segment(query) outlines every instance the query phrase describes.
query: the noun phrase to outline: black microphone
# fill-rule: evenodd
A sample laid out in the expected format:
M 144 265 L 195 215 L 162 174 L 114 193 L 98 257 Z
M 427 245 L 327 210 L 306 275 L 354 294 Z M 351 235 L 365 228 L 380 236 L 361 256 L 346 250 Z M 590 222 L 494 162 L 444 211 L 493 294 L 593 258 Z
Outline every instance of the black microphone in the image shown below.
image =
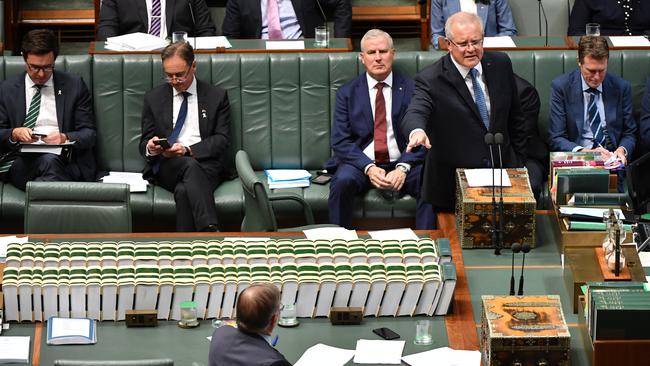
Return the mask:
M 327 27 L 327 20 L 326 15 L 323 9 L 319 0 L 316 0 L 316 2 L 317 4 L 324 21 L 323 25 L 326 27 Z
M 548 47 L 548 22 L 544 7 L 543 8 L 542 0 L 538 0 L 538 12 L 539 34 L 540 38 L 542 35 L 542 14 L 544 19 L 545 25 L 545 47 Z
M 488 145 L 490 154 L 492 178 L 492 215 L 491 226 L 490 230 L 492 243 L 495 248 L 495 255 L 500 255 L 500 248 L 498 242 L 496 224 L 496 217 L 497 213 L 496 202 L 496 196 L 494 176 L 495 163 L 493 151 L 494 139 L 494 135 L 489 132 L 484 136 L 484 142 Z
M 515 295 L 515 287 L 514 266 L 514 261 L 515 253 L 519 253 L 521 250 L 521 245 L 518 243 L 513 243 L 511 247 L 512 253 L 511 273 L 510 286 L 510 290 L 509 295 L 511 296 Z
M 499 160 L 500 175 L 499 182 L 500 180 L 499 195 L 500 196 L 498 209 L 499 217 L 499 226 L 498 237 L 499 247 L 503 247 L 505 233 L 503 226 L 505 220 L 504 219 L 503 185 L 503 172 L 502 151 L 501 147 L 504 141 L 503 135 L 500 133 L 495 133 L 494 137 L 495 143 L 497 147 Z
M 519 281 L 518 292 L 517 296 L 523 296 L 524 278 L 524 272 L 525 254 L 529 252 L 531 248 L 529 244 L 524 243 L 521 248 L 521 252 L 523 253 L 521 271 L 521 273 Z
M 196 23 L 192 6 L 190 1 L 188 1 L 188 6 L 190 13 L 191 18 L 192 20 L 193 30 L 193 34 L 194 44 L 192 45 L 195 50 L 196 46 L 196 37 L 198 36 L 196 30 Z

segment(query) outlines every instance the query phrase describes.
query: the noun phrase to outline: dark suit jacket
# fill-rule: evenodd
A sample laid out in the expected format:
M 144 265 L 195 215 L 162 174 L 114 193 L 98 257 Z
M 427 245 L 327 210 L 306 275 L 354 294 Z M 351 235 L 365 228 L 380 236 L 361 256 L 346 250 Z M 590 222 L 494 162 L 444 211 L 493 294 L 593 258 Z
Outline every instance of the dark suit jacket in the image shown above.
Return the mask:
M 335 26 L 334 31 L 334 37 L 346 38 L 351 36 L 351 0 L 292 0 L 293 7 L 301 27 L 304 38 L 314 38 L 315 34 L 315 27 L 324 24 L 323 16 L 318 6 L 317 1 L 319 1 L 324 11 L 333 10 Z M 262 20 L 261 4 L 260 0 L 228 0 L 226 7 L 226 12 L 222 27 L 224 36 L 235 38 L 248 38 L 257 39 L 261 38 Z
M 596 23 L 600 24 L 600 34 L 604 36 L 615 35 L 626 35 L 624 21 L 624 11 L 622 6 L 618 5 L 617 0 L 576 0 L 570 15 L 568 33 L 570 35 L 585 35 L 585 27 L 587 23 Z M 630 27 L 633 35 L 642 35 L 645 30 L 650 30 L 650 2 L 646 0 L 630 0 L 633 9 L 630 21 Z
M 549 145 L 553 151 L 572 151 L 578 144 L 584 124 L 584 101 L 580 70 L 576 69 L 553 80 L 551 84 L 551 99 L 550 108 Z M 602 95 L 606 118 L 607 134 L 614 148 L 621 146 L 625 147 L 629 155 L 633 154 L 635 143 L 636 124 L 632 112 L 632 106 L 631 87 L 629 82 L 608 72 L 602 83 Z
M 490 156 L 488 147 L 484 142 L 484 136 L 488 131 L 482 121 L 477 107 L 463 79 L 448 54 L 431 65 L 424 68 L 416 75 L 414 96 L 402 122 L 402 130 L 406 137 L 416 128 L 424 129 L 432 145 L 426 156 L 423 178 L 422 192 L 424 199 L 440 210 L 452 210 L 455 202 L 455 168 L 486 168 L 490 166 Z M 495 52 L 485 52 L 481 62 L 486 81 L 491 107 L 489 132 L 495 133 L 500 132 L 504 135 L 503 156 L 504 167 L 522 167 L 525 160 L 526 150 L 526 132 L 510 60 L 506 54 Z
M 268 344 L 260 335 L 247 333 L 230 326 L 223 326 L 216 329 L 212 336 L 209 353 L 208 366 L 292 366 L 282 354 Z
M 642 153 L 650 152 L 650 78 L 649 76 L 646 82 L 645 90 L 642 103 L 642 109 L 639 126 L 639 139 L 642 150 L 637 156 L 642 156 Z
M 77 75 L 61 71 L 54 71 L 53 80 L 57 118 L 60 132 L 65 133 L 70 141 L 75 141 L 72 151 L 70 168 L 78 170 L 80 176 L 86 181 L 96 181 L 96 164 L 93 152 L 96 139 L 96 132 L 94 115 L 90 93 L 84 81 Z M 5 152 L 16 147 L 10 141 L 12 129 L 23 126 L 26 115 L 25 86 L 25 72 L 4 81 L 0 86 L 0 151 Z
M 374 140 L 374 118 L 370 102 L 366 72 L 340 87 L 336 95 L 336 106 L 331 141 L 334 154 L 326 165 L 326 169 L 333 170 L 342 162 L 352 165 L 363 171 L 366 166 L 374 162 L 362 152 Z M 423 162 L 424 152 L 412 153 L 404 153 L 407 143 L 400 129 L 400 122 L 410 102 L 414 87 L 412 80 L 404 77 L 400 73 L 393 72 L 392 99 L 392 126 L 398 146 L 402 154 L 398 162 L 408 163 L 412 166 Z
M 549 154 L 548 147 L 545 141 L 539 136 L 538 119 L 540 108 L 540 99 L 537 91 L 534 86 L 524 79 L 515 74 L 515 80 L 520 100 L 521 109 L 525 119 L 526 133 L 528 138 L 527 151 L 527 158 L 539 161 L 545 165 L 548 165 Z
M 149 21 L 145 0 L 102 0 L 99 23 L 97 29 L 97 40 L 106 40 L 106 38 L 136 32 L 148 33 Z M 165 16 L 168 35 L 175 31 L 185 31 L 190 36 L 216 36 L 216 29 L 206 4 L 204 0 L 166 0 Z
M 208 84 L 197 79 L 198 111 L 201 141 L 190 146 L 193 155 L 210 174 L 218 176 L 225 172 L 225 166 L 226 150 L 230 142 L 230 114 L 229 103 L 226 91 L 219 87 Z M 152 178 L 151 165 L 158 159 L 164 159 L 161 155 L 147 157 L 145 152 L 147 143 L 153 136 L 168 137 L 173 129 L 173 96 L 172 87 L 168 84 L 163 84 L 151 90 L 145 95 L 142 116 L 142 133 L 140 143 L 140 153 L 149 161 L 143 172 L 146 179 Z

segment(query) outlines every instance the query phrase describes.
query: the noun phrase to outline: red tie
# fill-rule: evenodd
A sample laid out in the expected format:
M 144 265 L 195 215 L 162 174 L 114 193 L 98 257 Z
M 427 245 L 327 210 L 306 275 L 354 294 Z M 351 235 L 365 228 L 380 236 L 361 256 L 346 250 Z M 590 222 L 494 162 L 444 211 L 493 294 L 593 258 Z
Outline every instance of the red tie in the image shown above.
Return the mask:
M 374 144 L 375 162 L 379 164 L 389 163 L 390 162 L 387 144 L 386 108 L 384 96 L 382 90 L 385 84 L 382 82 L 376 83 L 377 92 L 375 102 L 374 136 Z

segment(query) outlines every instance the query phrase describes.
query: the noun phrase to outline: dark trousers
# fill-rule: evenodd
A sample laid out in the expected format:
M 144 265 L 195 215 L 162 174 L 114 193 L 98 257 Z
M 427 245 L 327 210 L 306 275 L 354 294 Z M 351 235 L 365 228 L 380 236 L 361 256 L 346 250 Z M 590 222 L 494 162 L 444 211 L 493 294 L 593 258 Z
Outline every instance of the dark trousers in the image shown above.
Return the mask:
M 354 209 L 353 205 L 355 196 L 363 194 L 374 187 L 366 174 L 352 165 L 341 163 L 338 167 L 330 183 L 330 190 L 328 202 L 329 216 L 330 223 L 338 225 L 352 230 L 352 214 Z M 436 228 L 435 217 L 432 207 L 429 203 L 423 202 L 419 194 L 421 183 L 420 179 L 422 164 L 412 168 L 407 175 L 403 186 L 401 192 L 406 193 L 416 198 L 417 202 L 416 215 L 416 229 L 423 230 L 431 230 Z M 387 169 L 387 173 L 391 170 Z
M 25 153 L 18 156 L 10 168 L 9 175 L 10 182 L 16 187 L 24 191 L 28 181 L 75 181 L 82 180 L 81 175 L 78 169 L 74 169 L 67 163 L 65 158 L 55 154 Z
M 527 167 L 531 189 L 537 202 L 539 203 L 541 192 L 544 187 L 543 183 L 544 179 L 548 174 L 548 165 L 534 159 L 528 159 L 525 164 L 526 169 Z
M 176 231 L 199 231 L 206 230 L 210 225 L 217 226 L 217 216 L 213 193 L 220 182 L 219 175 L 212 172 L 209 166 L 204 166 L 194 158 L 184 156 L 167 159 L 161 157 L 159 170 L 156 176 L 157 182 L 164 188 L 174 193 L 176 208 Z

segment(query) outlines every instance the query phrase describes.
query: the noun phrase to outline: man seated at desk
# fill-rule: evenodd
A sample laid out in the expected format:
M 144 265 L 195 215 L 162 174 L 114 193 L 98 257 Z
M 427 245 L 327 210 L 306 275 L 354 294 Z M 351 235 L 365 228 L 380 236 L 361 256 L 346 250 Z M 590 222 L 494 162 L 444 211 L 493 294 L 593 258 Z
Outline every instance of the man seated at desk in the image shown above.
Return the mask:
M 90 93 L 85 83 L 79 76 L 62 71 L 55 70 L 55 61 L 60 51 L 57 36 L 50 30 L 33 30 L 26 34 L 22 42 L 21 51 L 25 63 L 26 73 L 22 73 L 3 82 L 0 87 L 0 154 L 2 158 L 0 164 L 0 173 L 7 173 L 9 181 L 17 188 L 24 190 L 28 181 L 96 181 L 96 164 L 93 152 L 96 136 L 94 116 Z M 21 143 L 33 143 L 39 140 L 47 144 L 62 144 L 73 141 L 69 154 L 37 153 L 17 153 Z
M 351 18 L 352 12 L 350 0 L 228 0 L 222 27 L 224 36 L 240 39 L 268 39 L 272 40 L 287 39 L 314 38 L 315 34 L 315 27 L 324 25 L 326 21 L 325 13 L 333 9 L 334 15 L 334 37 L 341 38 L 349 38 L 351 34 Z
M 181 31 L 187 32 L 189 36 L 216 36 L 216 29 L 207 6 L 204 0 L 102 0 L 96 37 L 98 41 L 103 41 L 110 37 L 137 32 L 148 33 L 163 38 L 171 37 L 172 32 Z
M 238 298 L 236 307 L 237 317 L 237 328 L 226 325 L 218 328 L 213 333 L 209 351 L 208 366 L 287 366 L 292 365 L 273 347 L 272 334 L 279 318 L 281 302 L 281 293 L 273 284 L 255 284 L 242 291 Z
M 336 105 L 331 139 L 334 155 L 326 165 L 327 171 L 335 171 L 331 184 L 328 204 L 330 223 L 351 229 L 354 197 L 364 193 L 373 187 L 388 193 L 392 196 L 392 192 L 408 193 L 417 199 L 416 222 L 416 229 L 430 230 L 435 228 L 435 216 L 430 205 L 420 199 L 420 177 L 425 151 L 415 153 L 405 152 L 407 142 L 400 130 L 400 121 L 407 108 L 413 92 L 413 80 L 391 70 L 395 53 L 392 39 L 388 33 L 377 29 L 371 29 L 365 34 L 361 41 L 360 60 L 367 72 L 341 86 L 336 95 Z

